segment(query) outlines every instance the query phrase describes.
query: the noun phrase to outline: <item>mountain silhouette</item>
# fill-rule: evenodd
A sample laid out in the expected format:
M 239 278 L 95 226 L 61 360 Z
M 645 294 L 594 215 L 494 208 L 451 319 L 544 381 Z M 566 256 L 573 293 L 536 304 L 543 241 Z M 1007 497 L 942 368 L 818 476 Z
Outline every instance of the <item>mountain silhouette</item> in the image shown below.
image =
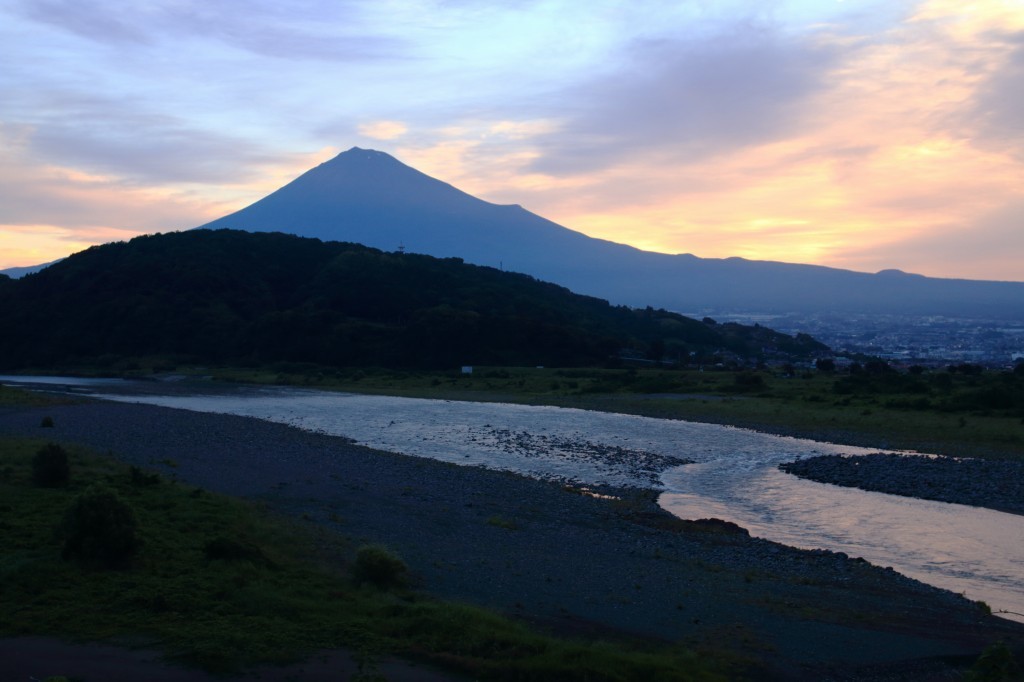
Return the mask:
M 686 254 L 672 255 L 649 252 L 575 232 L 515 205 L 497 205 L 479 199 L 405 165 L 387 153 L 355 147 L 310 170 L 256 203 L 205 225 L 209 229 L 231 228 L 255 232 L 284 232 L 331 241 L 349 241 L 388 251 L 402 250 L 442 257 L 457 257 L 471 263 L 520 272 L 619 304 L 685 311 L 705 310 L 814 313 L 819 312 L 1024 318 L 1024 283 L 931 278 L 889 270 L 874 274 L 817 266 L 736 258 L 708 259 Z
M 499 205 L 486 202 L 411 168 L 386 153 L 356 148 L 342 153 L 248 207 L 201 227 L 212 229 L 227 228 L 254 231 L 280 231 L 328 240 L 351 241 L 387 251 L 402 249 L 439 257 L 459 257 L 476 264 L 511 269 L 549 280 L 548 274 L 563 272 L 576 251 L 583 249 L 589 259 L 613 257 L 629 247 L 591 238 L 558 225 L 516 205 Z

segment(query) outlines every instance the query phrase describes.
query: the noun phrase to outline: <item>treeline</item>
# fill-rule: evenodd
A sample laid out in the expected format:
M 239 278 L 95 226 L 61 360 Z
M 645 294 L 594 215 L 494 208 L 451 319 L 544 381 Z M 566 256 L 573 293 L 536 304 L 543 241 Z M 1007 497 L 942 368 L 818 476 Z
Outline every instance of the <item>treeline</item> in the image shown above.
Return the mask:
M 436 368 L 473 364 L 573 366 L 600 364 L 622 355 L 677 362 L 724 352 L 754 358 L 766 347 L 802 358 L 825 347 L 809 337 L 795 338 L 760 327 L 706 323 L 661 310 L 618 307 L 527 276 L 422 255 L 387 253 L 350 243 L 326 242 L 276 233 L 194 230 L 96 246 L 19 280 L 0 280 L 0 314 L 6 330 L 0 338 L 0 366 L 7 369 L 82 365 L 111 366 L 130 358 L 167 357 L 179 362 L 258 366 L 279 362 L 305 362 L 325 365 Z
M 1024 416 L 1024 362 L 1018 363 L 1012 371 L 992 371 L 971 363 L 966 363 L 930 370 L 920 366 L 912 366 L 904 372 L 897 371 L 882 360 L 872 360 L 863 364 L 857 363 L 850 367 L 848 375 L 837 379 L 833 387 L 835 394 L 846 396 L 886 396 L 884 406 L 899 409 L 934 410 L 948 412 L 967 411 Z

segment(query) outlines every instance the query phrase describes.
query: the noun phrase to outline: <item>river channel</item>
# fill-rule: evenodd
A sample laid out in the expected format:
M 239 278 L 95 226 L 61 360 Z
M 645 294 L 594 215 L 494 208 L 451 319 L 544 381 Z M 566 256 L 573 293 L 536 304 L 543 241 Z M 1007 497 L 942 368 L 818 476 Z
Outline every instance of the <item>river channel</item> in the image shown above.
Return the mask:
M 199 411 L 248 416 L 351 439 L 369 447 L 462 464 L 508 470 L 532 476 L 592 485 L 604 484 L 660 488 L 660 506 L 685 519 L 716 517 L 737 523 L 755 535 L 792 546 L 840 551 L 989 604 L 1000 615 L 1024 622 L 1024 608 L 1024 517 L 975 507 L 887 495 L 807 481 L 777 470 L 778 463 L 821 454 L 862 455 L 876 450 L 772 435 L 733 427 L 564 408 L 358 395 L 279 387 L 234 387 L 57 378 L 0 377 L 5 384 L 35 379 L 63 391 L 86 392 L 96 397 Z

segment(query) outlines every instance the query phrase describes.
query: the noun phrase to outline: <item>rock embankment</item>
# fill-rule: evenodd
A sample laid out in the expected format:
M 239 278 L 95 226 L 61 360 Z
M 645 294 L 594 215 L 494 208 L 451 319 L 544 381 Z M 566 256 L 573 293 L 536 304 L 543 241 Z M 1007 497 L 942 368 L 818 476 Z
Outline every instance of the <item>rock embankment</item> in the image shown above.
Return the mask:
M 862 456 L 823 455 L 780 464 L 779 468 L 787 473 L 820 482 L 904 496 L 983 507 L 1016 514 L 1024 514 L 1024 461 L 994 460 L 876 453 Z

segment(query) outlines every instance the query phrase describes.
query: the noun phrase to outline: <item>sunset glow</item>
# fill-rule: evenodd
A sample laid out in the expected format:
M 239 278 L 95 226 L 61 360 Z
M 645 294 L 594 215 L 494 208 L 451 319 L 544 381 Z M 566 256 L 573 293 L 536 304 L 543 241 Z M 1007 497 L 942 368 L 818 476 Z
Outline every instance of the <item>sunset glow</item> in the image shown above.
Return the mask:
M 583 15 L 577 3 L 453 4 L 408 0 L 385 3 L 306 2 L 286 11 L 273 3 L 217 4 L 163 1 L 127 10 L 102 2 L 11 1 L 0 7 L 0 91 L 0 269 L 53 260 L 97 242 L 193 227 L 242 207 L 352 145 L 384 150 L 409 165 L 491 202 L 516 204 L 585 234 L 662 252 L 813 263 L 865 271 L 893 268 L 935 276 L 1024 281 L 1024 21 L 1024 4 L 1012 0 L 812 3 L 593 3 Z

